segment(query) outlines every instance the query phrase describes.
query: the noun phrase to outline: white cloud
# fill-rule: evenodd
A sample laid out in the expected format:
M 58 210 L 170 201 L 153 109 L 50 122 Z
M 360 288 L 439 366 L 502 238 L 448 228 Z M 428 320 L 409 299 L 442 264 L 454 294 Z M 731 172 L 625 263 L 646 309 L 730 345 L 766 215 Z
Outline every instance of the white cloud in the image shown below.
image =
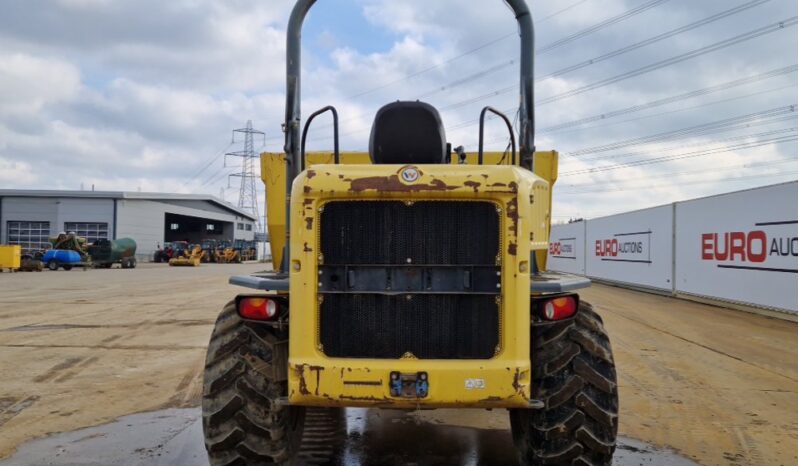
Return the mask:
M 268 135 L 267 150 L 278 151 L 283 143 L 279 128 L 283 115 L 285 28 L 292 1 L 237 0 L 221 2 L 196 0 L 121 2 L 101 0 L 59 0 L 46 9 L 33 9 L 23 0 L 9 0 L 0 19 L 0 174 L 3 187 L 77 187 L 81 182 L 122 189 L 217 192 L 227 181 L 220 159 L 191 179 L 249 118 Z M 342 148 L 365 149 L 374 112 L 387 101 L 422 97 L 442 109 L 451 142 L 476 150 L 476 117 L 484 104 L 507 110 L 517 105 L 516 90 L 466 104 L 460 103 L 517 84 L 518 41 L 515 35 L 452 61 L 456 57 L 516 30 L 512 14 L 502 2 L 467 2 L 448 0 L 338 0 L 357 3 L 370 24 L 388 33 L 392 40 L 376 52 L 362 52 L 361 44 L 342 41 L 334 26 L 306 35 L 303 83 L 303 114 L 332 103 L 341 114 Z M 744 182 L 727 183 L 723 180 L 755 171 L 764 175 L 798 169 L 790 164 L 713 172 L 715 167 L 784 161 L 795 146 L 773 146 L 617 170 L 562 177 L 558 191 L 607 190 L 586 195 L 562 195 L 557 198 L 558 214 L 592 216 L 643 207 L 723 190 L 747 187 Z M 646 102 L 791 64 L 798 26 L 610 86 L 539 107 L 539 128 Z M 538 137 L 538 146 L 567 152 L 713 121 L 798 101 L 795 87 L 743 98 L 747 94 L 794 83 L 794 75 Z M 537 84 L 537 97 L 545 98 L 697 48 L 792 15 L 784 2 L 770 2 L 747 12 L 660 43 Z M 722 0 L 670 2 L 538 57 L 537 72 L 544 75 L 732 7 Z M 573 2 L 532 2 L 539 48 L 636 6 L 634 0 L 591 0 L 552 18 L 541 20 Z M 616 161 L 591 154 L 579 160 L 563 156 L 562 172 L 675 153 L 666 150 L 683 143 L 712 148 L 713 140 L 730 134 L 717 134 L 629 148 L 646 154 Z M 311 132 L 311 148 L 322 149 L 332 145 L 326 116 Z M 504 128 L 495 120 L 486 129 L 491 148 L 503 147 Z M 458 85 L 449 85 L 513 59 L 516 63 Z M 760 127 L 738 130 L 735 135 L 766 131 Z M 785 121 L 766 128 L 783 128 L 795 123 Z M 765 184 L 772 178 L 752 179 L 749 184 Z M 403 77 L 435 67 L 408 80 Z M 734 102 L 714 102 L 741 96 Z M 650 189 L 631 189 L 649 183 Z
M 0 157 L 0 186 L 12 186 L 19 183 L 34 183 L 40 180 L 34 171 L 31 165 L 28 163 L 10 160 Z
M 0 114 L 13 115 L 25 114 L 30 115 L 40 111 L 45 105 L 60 102 L 71 99 L 78 93 L 80 86 L 80 71 L 73 65 L 61 60 L 36 57 L 20 53 L 11 54 L 0 52 L 0 108 Z

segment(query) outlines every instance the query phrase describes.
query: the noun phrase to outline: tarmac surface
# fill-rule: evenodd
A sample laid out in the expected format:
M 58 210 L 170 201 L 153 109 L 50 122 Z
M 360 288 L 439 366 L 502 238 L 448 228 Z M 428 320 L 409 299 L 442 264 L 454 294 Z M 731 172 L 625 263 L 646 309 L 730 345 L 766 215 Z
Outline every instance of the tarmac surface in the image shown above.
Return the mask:
M 452 465 L 473 466 L 482 465 L 501 466 L 518 464 L 508 430 L 460 427 L 422 421 L 405 412 L 354 408 L 346 410 L 346 437 L 329 447 L 331 461 L 321 461 L 317 452 L 303 464 L 330 464 L 338 466 L 435 465 Z M 13 458 L 0 462 L 0 466 L 18 465 L 145 466 L 208 466 L 203 443 L 199 408 L 187 409 L 172 409 L 123 417 L 109 424 L 45 438 L 23 445 Z M 670 451 L 659 450 L 639 442 L 623 438 L 613 459 L 616 466 L 656 465 L 661 466 L 692 466 L 696 464 Z
M 138 269 L 0 274 L 0 459 L 0 465 L 91 464 L 101 465 L 206 464 L 197 412 L 205 350 L 215 317 L 225 302 L 242 290 L 227 284 L 229 275 L 251 273 L 265 268 L 260 264 L 224 265 L 207 264 L 197 268 L 173 268 L 159 264 L 142 264 Z M 621 444 L 616 455 L 616 464 L 674 464 L 798 465 L 798 324 L 650 294 L 597 285 L 582 294 L 603 315 L 615 352 L 619 375 Z M 515 464 L 505 410 L 476 410 L 404 412 L 350 409 L 346 414 L 346 437 L 331 452 L 339 465 L 371 464 Z

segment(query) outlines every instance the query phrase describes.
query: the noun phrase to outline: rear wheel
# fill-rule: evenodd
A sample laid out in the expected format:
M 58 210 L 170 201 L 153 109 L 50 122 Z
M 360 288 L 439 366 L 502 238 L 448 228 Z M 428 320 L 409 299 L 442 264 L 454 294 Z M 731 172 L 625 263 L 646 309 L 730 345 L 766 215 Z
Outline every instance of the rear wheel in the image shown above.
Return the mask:
M 63 269 L 66 271 L 70 271 L 72 269 L 72 265 L 68 264 L 64 264 L 66 265 L 63 265 Z
M 57 271 L 59 267 L 58 263 L 56 261 L 52 260 L 47 265 L 48 269 L 52 271 Z
M 208 349 L 205 368 L 202 407 L 205 444 L 211 466 L 247 464 L 268 464 L 291 465 L 296 458 L 302 437 L 305 414 L 304 408 L 279 404 L 278 399 L 287 395 L 287 331 L 278 331 L 267 325 L 243 321 L 237 314 L 235 304 L 231 302 L 224 309 L 217 320 Z
M 523 465 L 553 464 L 558 465 L 611 465 L 615 446 L 618 424 L 618 406 L 617 379 L 610 342 L 600 317 L 588 303 L 580 303 L 577 316 L 569 321 L 532 325 L 532 350 L 533 382 L 532 397 L 545 403 L 545 407 L 538 410 L 511 410 L 510 417 L 513 435 Z

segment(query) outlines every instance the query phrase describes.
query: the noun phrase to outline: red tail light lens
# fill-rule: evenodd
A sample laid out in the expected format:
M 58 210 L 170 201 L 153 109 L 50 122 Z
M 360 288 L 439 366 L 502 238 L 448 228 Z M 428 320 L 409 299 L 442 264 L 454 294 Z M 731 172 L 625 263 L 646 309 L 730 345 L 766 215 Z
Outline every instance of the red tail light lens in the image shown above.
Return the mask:
M 243 318 L 254 320 L 272 320 L 278 315 L 279 305 L 277 301 L 267 298 L 241 298 L 238 304 L 238 313 Z
M 543 302 L 541 317 L 546 320 L 553 321 L 558 321 L 572 317 L 576 313 L 577 307 L 577 301 L 575 297 L 571 296 L 564 296 L 551 299 Z

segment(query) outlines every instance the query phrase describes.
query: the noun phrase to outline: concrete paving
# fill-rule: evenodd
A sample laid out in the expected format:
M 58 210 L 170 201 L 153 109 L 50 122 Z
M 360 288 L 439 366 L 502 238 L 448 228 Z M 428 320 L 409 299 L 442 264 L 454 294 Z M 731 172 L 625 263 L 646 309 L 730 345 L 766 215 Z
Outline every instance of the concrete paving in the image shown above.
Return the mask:
M 204 448 L 199 408 L 189 409 L 172 409 L 123 417 L 109 424 L 36 440 L 22 446 L 14 457 L 0 462 L 0 466 L 20 465 L 43 466 L 49 465 L 76 466 L 208 466 Z M 346 439 L 335 451 L 340 452 L 326 464 L 341 466 L 429 465 L 500 466 L 518 465 L 508 430 L 461 427 L 420 421 L 407 413 L 383 410 L 349 409 L 346 416 Z M 657 449 L 637 441 L 623 438 L 613 459 L 616 466 L 656 465 L 661 466 L 691 466 L 696 464 L 670 451 Z M 319 461 L 302 461 L 303 464 L 319 464 Z
M 229 275 L 251 273 L 265 268 L 259 264 L 204 265 L 197 268 L 173 268 L 157 264 L 144 264 L 138 269 L 0 274 L 0 458 L 10 457 L 18 447 L 20 453 L 2 464 L 139 464 L 205 464 L 197 418 L 204 355 L 213 323 L 222 305 L 242 289 L 227 285 Z M 617 453 L 620 464 L 686 464 L 684 459 L 667 453 L 668 447 L 698 464 L 798 465 L 798 324 L 670 298 L 598 285 L 583 294 L 604 317 L 616 353 L 620 386 L 620 433 L 643 443 L 625 439 Z M 438 457 L 438 464 L 512 464 L 514 456 L 507 431 L 507 412 L 500 410 L 427 411 L 414 413 L 348 410 L 349 438 L 338 456 L 343 464 L 426 464 Z M 70 432 L 31 443 L 25 442 L 59 432 Z M 107 424 L 84 432 L 77 429 Z

